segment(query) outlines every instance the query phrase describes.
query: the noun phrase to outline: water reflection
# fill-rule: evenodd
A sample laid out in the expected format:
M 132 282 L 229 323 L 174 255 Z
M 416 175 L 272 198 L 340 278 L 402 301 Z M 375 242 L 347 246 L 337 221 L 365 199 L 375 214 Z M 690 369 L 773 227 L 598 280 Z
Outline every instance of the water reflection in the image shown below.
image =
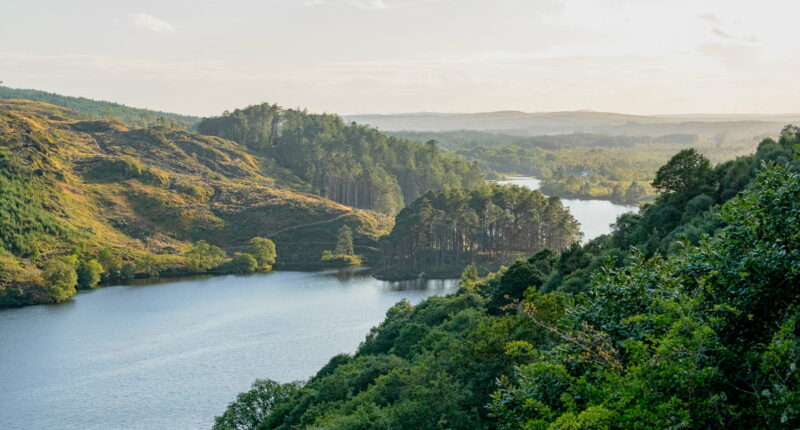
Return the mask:
M 458 279 L 424 279 L 419 278 L 411 280 L 391 281 L 385 281 L 388 286 L 385 287 L 393 291 L 412 291 L 416 290 L 425 291 L 440 291 L 451 290 L 458 286 Z
M 331 269 L 319 272 L 322 276 L 334 278 L 340 281 L 347 281 L 359 278 L 368 277 L 372 276 L 373 270 L 368 267 L 362 266 L 350 266 L 339 268 Z

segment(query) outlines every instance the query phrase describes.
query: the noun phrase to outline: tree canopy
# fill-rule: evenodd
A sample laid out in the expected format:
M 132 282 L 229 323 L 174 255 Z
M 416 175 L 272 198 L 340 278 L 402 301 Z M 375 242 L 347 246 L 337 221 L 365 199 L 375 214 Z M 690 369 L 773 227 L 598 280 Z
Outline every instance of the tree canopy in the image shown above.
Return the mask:
M 561 250 L 578 241 L 581 235 L 577 222 L 557 197 L 546 197 L 539 192 L 516 186 L 487 185 L 469 190 L 451 188 L 428 192 L 398 214 L 394 228 L 384 243 L 384 267 L 387 273 L 398 272 L 414 275 L 424 271 L 454 269 L 459 273 L 464 266 L 474 263 L 495 261 L 512 256 L 537 252 L 543 249 Z
M 712 175 L 712 171 L 709 160 L 693 148 L 683 150 L 674 156 L 663 166 L 659 168 L 653 181 L 652 186 L 659 191 L 663 193 L 682 193 L 699 187 L 708 183 Z

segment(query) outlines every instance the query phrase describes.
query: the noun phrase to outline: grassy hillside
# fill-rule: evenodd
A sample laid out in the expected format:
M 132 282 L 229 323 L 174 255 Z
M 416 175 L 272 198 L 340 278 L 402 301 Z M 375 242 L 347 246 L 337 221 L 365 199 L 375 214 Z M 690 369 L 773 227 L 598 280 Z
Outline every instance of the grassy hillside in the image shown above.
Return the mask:
M 253 154 L 241 145 L 221 138 L 199 135 L 175 127 L 132 128 L 115 121 L 92 119 L 86 115 L 48 104 L 22 100 L 0 100 L 0 184 L 4 197 L 0 206 L 0 306 L 63 300 L 51 291 L 54 282 L 45 281 L 49 272 L 58 272 L 52 262 L 71 255 L 102 263 L 104 271 L 125 271 L 127 276 L 167 275 L 186 272 L 184 257 L 193 242 L 206 241 L 231 253 L 244 250 L 253 236 L 274 239 L 278 250 L 278 266 L 293 267 L 319 261 L 323 250 L 335 247 L 337 230 L 344 224 L 353 228 L 356 251 L 368 257 L 376 250 L 378 238 L 389 231 L 393 220 L 380 214 L 351 208 L 302 191 L 306 184 L 270 160 Z
M 99 101 L 82 97 L 74 97 L 61 95 L 33 89 L 19 89 L 0 86 L 0 99 L 22 99 L 47 103 L 73 110 L 97 119 L 112 119 L 130 126 L 153 126 L 165 121 L 173 125 L 188 129 L 201 120 L 197 117 L 191 116 L 126 106 L 118 103 L 103 101 Z

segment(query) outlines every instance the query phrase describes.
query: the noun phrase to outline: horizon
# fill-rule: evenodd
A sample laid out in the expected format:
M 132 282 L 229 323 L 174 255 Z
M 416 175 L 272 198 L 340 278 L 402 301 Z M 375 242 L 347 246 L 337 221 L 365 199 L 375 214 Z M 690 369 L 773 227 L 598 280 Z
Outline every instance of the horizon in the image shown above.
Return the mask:
M 528 115 L 537 115 L 567 113 L 587 113 L 606 114 L 626 116 L 657 117 L 667 117 L 715 116 L 726 117 L 743 116 L 748 117 L 794 115 L 800 115 L 800 111 L 794 112 L 775 112 L 769 113 L 749 112 L 733 113 L 711 112 L 701 112 L 646 114 L 623 112 L 601 111 L 589 109 L 585 109 L 554 111 L 527 111 L 508 109 L 485 111 L 432 111 L 398 112 L 385 113 L 381 112 L 348 113 L 321 111 L 314 111 L 304 106 L 280 106 L 291 109 L 306 109 L 312 113 L 334 114 L 343 117 L 368 116 L 393 116 L 416 115 L 473 115 L 484 114 L 517 113 Z M 5 87 L 16 90 L 25 90 L 40 91 L 62 96 L 87 99 L 102 103 L 110 103 L 131 108 L 140 109 L 192 117 L 203 118 L 218 116 L 225 112 L 265 103 L 272 104 L 272 102 L 266 101 L 251 103 L 240 106 L 222 109 L 217 114 L 203 115 L 196 115 L 183 112 L 171 111 L 143 106 L 139 106 L 113 100 L 97 99 L 81 95 L 68 94 L 35 88 L 21 88 L 11 87 L 0 81 L 0 87 Z
M 285 106 L 301 106 L 316 112 L 333 112 L 346 115 L 440 112 L 444 113 L 597 111 L 643 115 L 686 115 L 699 112 L 722 114 L 777 114 L 799 111 L 800 40 L 786 37 L 782 29 L 791 27 L 800 3 L 777 0 L 756 4 L 734 4 L 720 0 L 699 4 L 686 0 L 668 4 L 627 0 L 537 1 L 504 0 L 497 2 L 438 0 L 276 0 L 265 3 L 248 0 L 222 3 L 209 0 L 199 3 L 143 1 L 104 2 L 93 0 L 70 2 L 9 0 L 0 6 L 0 13 L 16 18 L 0 27 L 0 80 L 15 88 L 29 88 L 203 117 L 266 100 Z

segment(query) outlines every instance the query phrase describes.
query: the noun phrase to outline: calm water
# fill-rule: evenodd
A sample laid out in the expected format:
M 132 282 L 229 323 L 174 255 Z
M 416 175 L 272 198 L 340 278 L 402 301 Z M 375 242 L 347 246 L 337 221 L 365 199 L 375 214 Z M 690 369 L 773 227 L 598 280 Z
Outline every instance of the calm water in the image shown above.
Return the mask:
M 246 276 L 230 276 L 162 283 L 158 285 L 109 287 L 79 294 L 70 302 L 59 305 L 45 305 L 0 311 L 0 429 L 207 429 L 236 394 L 247 389 L 256 377 L 287 381 L 309 378 L 336 353 L 353 352 L 372 326 L 380 322 L 389 306 L 404 298 L 416 303 L 429 295 L 441 295 L 454 291 L 456 281 L 429 281 L 425 283 L 387 283 L 367 276 L 330 272 L 283 272 Z
M 617 217 L 622 214 L 632 212 L 637 212 L 638 208 L 634 206 L 621 205 L 602 200 L 562 199 L 564 206 L 568 207 L 570 211 L 581 225 L 581 230 L 584 234 L 584 242 L 610 232 L 611 230 L 610 225 L 614 223 Z M 540 185 L 540 180 L 532 177 L 509 177 L 509 180 L 501 181 L 497 182 L 501 184 L 512 184 L 524 186 L 531 189 L 538 190 Z

